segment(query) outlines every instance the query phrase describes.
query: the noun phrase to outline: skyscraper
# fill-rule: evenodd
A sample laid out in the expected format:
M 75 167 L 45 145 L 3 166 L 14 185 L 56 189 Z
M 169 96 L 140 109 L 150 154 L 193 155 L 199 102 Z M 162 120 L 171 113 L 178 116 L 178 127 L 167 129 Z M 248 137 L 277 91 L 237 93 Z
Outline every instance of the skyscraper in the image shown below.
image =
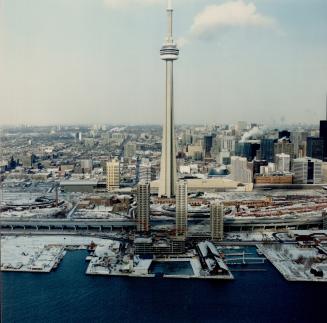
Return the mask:
M 274 153 L 275 155 L 283 153 L 290 155 L 291 159 L 295 158 L 294 157 L 294 144 L 289 142 L 287 139 L 279 139 L 277 143 L 274 144 Z
M 118 160 L 116 159 L 115 159 L 111 161 L 108 161 L 106 165 L 107 167 L 107 190 L 108 192 L 119 188 L 120 184 L 120 164 Z
M 306 158 L 302 158 L 294 159 L 293 162 L 293 168 L 292 170 L 294 174 L 294 176 L 293 180 L 295 184 L 320 184 L 322 181 L 322 161 L 318 159 L 315 159 L 307 157 Z
M 175 195 L 176 169 L 176 161 L 174 125 L 174 109 L 173 74 L 173 61 L 178 59 L 179 51 L 176 44 L 173 39 L 172 31 L 173 21 L 173 12 L 171 0 L 168 0 L 167 12 L 168 20 L 168 27 L 166 39 L 160 51 L 160 58 L 166 62 L 166 101 L 165 114 L 163 128 L 162 153 L 161 160 L 160 173 L 159 196 L 163 196 L 170 197 Z
M 204 156 L 207 157 L 211 157 L 211 151 L 213 143 L 213 136 L 211 135 L 205 135 L 203 139 L 204 143 Z
M 285 138 L 289 139 L 291 134 L 288 130 L 281 130 L 283 131 L 279 131 L 278 135 L 279 139 Z
M 187 194 L 188 196 L 187 189 L 187 185 L 186 181 L 182 180 L 181 180 L 177 182 L 176 187 L 176 236 L 186 236 L 187 228 Z
M 145 181 L 141 181 L 137 186 L 137 231 L 143 232 L 147 232 L 149 229 L 150 206 L 150 185 L 149 183 Z
M 310 157 L 317 159 L 323 160 L 324 158 L 324 140 L 323 138 L 315 137 L 307 137 L 307 156 Z
M 320 128 L 319 137 L 323 139 L 324 143 L 324 147 L 323 160 L 326 161 L 327 161 L 327 94 L 326 97 L 326 120 L 321 120 L 320 123 Z
M 224 211 L 223 204 L 219 202 L 212 202 L 210 205 L 210 222 L 211 236 L 212 240 L 217 241 L 222 240 L 223 238 L 224 231 L 223 230 L 223 223 Z
M 265 160 L 269 162 L 273 162 L 274 160 L 274 139 L 271 139 L 267 138 L 265 139 L 261 139 L 260 151 L 261 157 L 260 155 L 260 159 Z
M 276 155 L 276 170 L 282 172 L 289 172 L 290 170 L 290 155 L 282 153 Z
M 244 183 L 251 183 L 253 180 L 253 171 L 249 166 L 250 163 L 248 163 L 247 159 L 243 157 L 233 156 L 231 158 L 231 176 L 232 180 Z

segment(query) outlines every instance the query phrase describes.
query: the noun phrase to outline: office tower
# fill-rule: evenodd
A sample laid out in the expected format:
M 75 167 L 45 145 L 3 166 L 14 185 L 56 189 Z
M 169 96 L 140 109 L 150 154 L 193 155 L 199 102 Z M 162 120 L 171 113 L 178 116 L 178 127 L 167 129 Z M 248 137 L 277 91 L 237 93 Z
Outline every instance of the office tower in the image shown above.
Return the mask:
M 188 129 L 184 131 L 182 135 L 182 143 L 183 145 L 187 145 L 192 144 L 193 140 L 192 137 L 192 133 L 190 129 Z
M 324 143 L 324 147 L 323 160 L 326 161 L 327 161 L 327 94 L 326 97 L 326 120 L 321 120 L 320 122 L 320 126 L 319 137 L 323 139 Z
M 294 158 L 294 144 L 285 139 L 279 139 L 277 143 L 274 144 L 274 153 L 275 155 L 283 153 L 286 154 L 290 155 L 291 158 Z
M 203 148 L 204 146 L 204 156 L 207 157 L 211 157 L 211 151 L 213 143 L 213 136 L 211 135 L 205 135 L 203 139 L 204 143 Z
M 224 217 L 224 208 L 222 203 L 218 202 L 212 202 L 210 205 L 210 221 L 211 239 L 214 241 L 218 241 L 223 240 L 224 230 L 223 231 Z
M 112 191 L 119 188 L 120 184 L 120 164 L 118 160 L 116 159 L 107 162 L 107 192 Z
M 253 181 L 253 171 L 248 162 L 246 158 L 243 157 L 233 156 L 231 158 L 231 176 L 234 181 L 245 183 L 252 183 Z
M 289 172 L 290 170 L 290 155 L 282 153 L 283 154 L 277 154 L 276 157 L 276 170 L 280 172 Z
M 315 137 L 307 137 L 307 156 L 310 157 L 317 159 L 323 160 L 324 156 L 324 140 L 323 138 Z
M 261 160 L 265 160 L 269 162 L 273 162 L 274 160 L 274 139 L 263 139 L 261 140 L 260 149 L 260 158 Z
M 187 199 L 187 182 L 183 180 L 181 180 L 176 183 L 176 236 L 186 236 L 187 230 L 187 208 L 188 204 Z
M 220 142 L 220 146 L 221 150 L 227 150 L 234 154 L 235 150 L 235 143 L 236 141 L 234 136 L 221 136 L 220 138 L 219 136 Z
M 150 206 L 150 185 L 148 182 L 142 181 L 137 185 L 137 231 L 141 232 L 145 232 L 149 231 Z
M 290 134 L 290 132 L 286 130 L 281 130 L 283 131 L 279 131 L 278 136 L 279 139 L 285 138 L 290 139 L 291 132 Z
M 306 139 L 308 136 L 308 132 L 304 131 L 292 131 L 290 137 L 291 144 L 292 142 L 294 146 L 294 157 L 296 158 L 300 157 L 304 157 L 304 147 L 306 143 Z
M 136 152 L 136 144 L 134 143 L 127 143 L 126 145 L 125 143 L 124 150 L 124 157 L 127 158 L 133 158 L 131 157 L 135 156 Z
M 298 158 L 293 160 L 293 168 L 292 170 L 294 174 L 294 183 L 297 184 L 320 184 L 322 181 L 322 162 L 321 160 L 305 157 L 307 158 Z
M 160 58 L 166 62 L 166 100 L 165 115 L 163 127 L 162 154 L 161 158 L 159 192 L 159 196 L 163 196 L 170 197 L 175 195 L 176 169 L 175 135 L 174 132 L 174 109 L 173 74 L 173 61 L 178 59 L 179 51 L 173 39 L 172 31 L 173 21 L 173 11 L 171 3 L 171 0 L 168 0 L 167 12 L 168 20 L 168 27 L 166 39 L 160 51 Z
M 250 140 L 252 141 L 246 141 L 237 143 L 235 153 L 237 156 L 246 157 L 248 161 L 252 161 L 256 155 L 258 149 L 259 151 L 260 147 L 260 141 L 254 140 Z
M 324 161 L 327 161 L 327 120 L 321 120 L 320 122 L 320 126 L 319 137 L 323 139 L 324 143 Z

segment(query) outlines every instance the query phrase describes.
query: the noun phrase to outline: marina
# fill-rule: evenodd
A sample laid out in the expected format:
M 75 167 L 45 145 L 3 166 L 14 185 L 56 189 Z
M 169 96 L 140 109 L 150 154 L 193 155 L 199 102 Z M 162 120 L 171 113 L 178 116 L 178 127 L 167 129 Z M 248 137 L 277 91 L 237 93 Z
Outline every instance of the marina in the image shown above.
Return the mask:
M 203 242 L 198 244 L 198 251 L 192 250 L 183 255 L 164 257 L 155 257 L 149 259 L 127 253 L 126 245 L 120 241 L 93 237 L 71 236 L 43 236 L 39 235 L 33 236 L 1 236 L 1 270 L 5 271 L 49 273 L 57 268 L 64 257 L 67 251 L 86 249 L 90 252 L 85 259 L 88 263 L 86 274 L 93 275 L 140 277 L 154 278 L 152 277 L 176 278 L 219 279 L 230 280 L 234 278 L 228 267 L 224 262 L 214 245 L 208 242 Z

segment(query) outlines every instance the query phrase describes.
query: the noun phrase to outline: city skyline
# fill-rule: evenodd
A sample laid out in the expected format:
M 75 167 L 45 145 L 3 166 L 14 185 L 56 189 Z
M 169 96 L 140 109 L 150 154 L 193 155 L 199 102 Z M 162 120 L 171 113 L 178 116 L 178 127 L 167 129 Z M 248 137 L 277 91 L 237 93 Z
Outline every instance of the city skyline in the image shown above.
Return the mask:
M 164 68 L 157 59 L 161 37 L 164 33 L 165 23 L 161 13 L 166 1 L 138 0 L 57 1 L 55 6 L 49 1 L 33 0 L 33 5 L 17 0 L 2 2 L 1 25 L 0 92 L 1 124 L 70 124 L 74 123 L 143 124 L 161 124 L 163 116 L 162 102 L 164 98 Z M 324 118 L 327 83 L 327 48 L 326 44 L 327 24 L 324 14 L 327 4 L 320 0 L 311 5 L 305 1 L 244 1 L 193 0 L 188 2 L 182 0 L 175 1 L 176 13 L 176 38 L 179 46 L 183 49 L 182 60 L 175 76 L 176 92 L 176 124 L 184 124 L 226 123 L 244 120 L 262 123 L 299 122 L 315 123 Z

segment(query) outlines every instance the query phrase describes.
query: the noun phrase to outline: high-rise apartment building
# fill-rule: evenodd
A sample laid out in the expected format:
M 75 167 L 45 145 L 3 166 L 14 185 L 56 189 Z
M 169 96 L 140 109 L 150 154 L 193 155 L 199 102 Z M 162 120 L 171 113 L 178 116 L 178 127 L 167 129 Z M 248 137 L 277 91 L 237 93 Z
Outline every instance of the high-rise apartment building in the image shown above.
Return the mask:
M 276 157 L 276 170 L 280 172 L 289 172 L 290 170 L 290 155 L 282 153 L 283 154 L 277 154 Z
M 188 197 L 187 188 L 187 182 L 183 180 L 179 180 L 176 184 L 176 236 L 184 236 L 185 238 L 187 231 L 187 212 L 188 202 L 187 195 Z
M 306 157 L 307 158 L 298 158 L 293 160 L 293 168 L 292 170 L 294 174 L 293 180 L 295 184 L 320 184 L 322 181 L 322 163 L 324 163 L 320 160 Z
M 244 183 L 252 183 L 253 181 L 253 171 L 245 157 L 232 156 L 231 159 L 231 176 L 234 181 L 236 181 Z
M 118 160 L 117 159 L 113 159 L 113 160 L 107 162 L 106 167 L 107 165 L 107 192 L 112 191 L 119 188 L 120 184 L 120 164 Z
M 223 239 L 224 233 L 223 224 L 224 226 L 224 208 L 222 203 L 218 202 L 212 202 L 210 205 L 210 221 L 211 239 L 215 241 L 219 241 Z
M 139 181 L 142 181 L 149 182 L 156 179 L 156 173 L 154 168 L 150 162 L 148 161 L 142 161 L 140 165 L 139 166 Z
M 137 219 L 137 231 L 141 232 L 145 232 L 149 231 L 150 206 L 150 185 L 148 182 L 142 181 L 137 185 L 137 215 L 136 213 Z

